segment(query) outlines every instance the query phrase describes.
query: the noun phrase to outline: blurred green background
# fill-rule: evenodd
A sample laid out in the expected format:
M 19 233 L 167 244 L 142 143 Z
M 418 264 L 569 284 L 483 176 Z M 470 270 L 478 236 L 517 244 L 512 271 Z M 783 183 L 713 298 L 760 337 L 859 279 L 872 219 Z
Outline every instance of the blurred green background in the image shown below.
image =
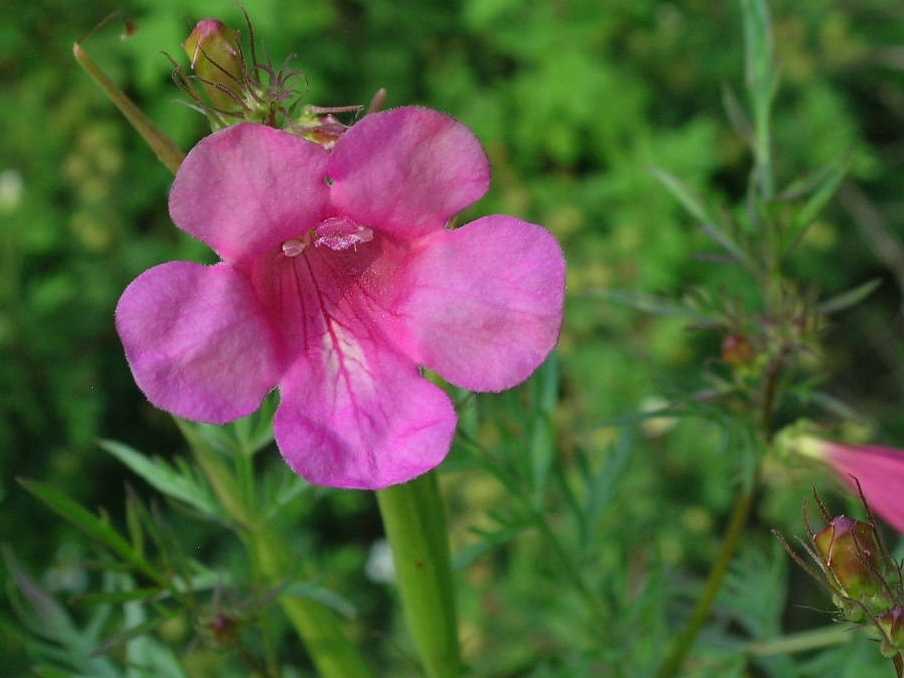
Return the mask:
M 610 300 L 607 289 L 679 296 L 695 285 L 717 292 L 744 283 L 736 271 L 698 256 L 713 246 L 648 172 L 652 165 L 664 167 L 717 204 L 734 205 L 744 197 L 751 156 L 725 116 L 722 92 L 727 85 L 743 97 L 743 50 L 738 6 L 735 2 L 628 0 L 522 1 L 256 0 L 247 4 L 263 52 L 278 62 L 292 52 L 305 73 L 304 101 L 321 105 L 365 104 L 378 87 L 388 88 L 390 105 L 424 104 L 446 111 L 473 128 L 484 143 L 495 168 L 492 192 L 465 216 L 504 211 L 548 226 L 567 251 L 569 303 L 558 359 L 557 399 L 551 409 L 557 456 L 565 470 L 577 460 L 601 470 L 628 444 L 612 501 L 591 526 L 595 538 L 584 561 L 593 580 L 608 581 L 633 601 L 653 590 L 648 608 L 574 645 L 573 608 L 541 543 L 528 531 L 461 573 L 462 629 L 466 657 L 487 675 L 596 675 L 591 666 L 647 666 L 668 634 L 666 594 L 689 597 L 710 560 L 737 485 L 734 443 L 709 422 L 649 420 L 630 436 L 608 422 L 704 386 L 703 370 L 719 358 L 720 335 L 690 331 L 682 318 L 646 315 Z M 0 24 L 0 122 L 0 537 L 52 592 L 77 593 L 93 585 L 83 540 L 23 492 L 13 480 L 22 475 L 49 481 L 90 506 L 104 506 L 120 521 L 127 472 L 95 444 L 103 436 L 167 457 L 184 449 L 169 417 L 148 405 L 133 383 L 113 327 L 112 310 L 124 286 L 141 271 L 166 259 L 208 259 L 206 249 L 172 226 L 165 207 L 170 176 L 71 58 L 71 46 L 112 10 L 124 9 L 138 30 L 126 40 L 117 21 L 91 38 L 85 46 L 116 81 L 186 150 L 206 132 L 205 119 L 180 103 L 163 50 L 184 63 L 180 44 L 198 19 L 212 15 L 241 28 L 241 15 L 232 1 L 29 2 L 11 1 Z M 775 155 L 780 185 L 846 156 L 852 162 L 849 182 L 810 232 L 791 265 L 798 278 L 824 296 L 876 277 L 884 284 L 865 304 L 835 319 L 825 336 L 824 389 L 857 410 L 872 440 L 904 446 L 902 297 L 904 267 L 904 5 L 888 0 L 776 0 L 771 4 L 782 85 L 776 104 Z M 385 584 L 364 577 L 365 562 L 381 530 L 374 502 L 367 493 L 330 493 L 294 507 L 300 548 L 358 608 L 361 639 L 393 676 L 414 672 Z M 770 621 L 789 631 L 829 622 L 801 605 L 829 605 L 769 547 L 768 526 L 800 533 L 800 500 L 820 477 L 802 471 L 771 476 L 756 519 L 756 544 L 793 593 L 774 592 Z M 446 473 L 455 550 L 475 544 L 472 527 L 492 528 L 491 512 L 505 509 L 509 499 L 497 483 L 477 472 Z M 535 381 L 515 393 L 480 398 L 480 440 L 518 454 L 525 434 L 524 403 L 537 399 Z M 227 562 L 236 545 L 219 531 L 177 517 L 180 531 L 209 562 Z M 22 646 L 0 642 L 2 666 L 25 667 Z M 550 495 L 549 514 L 567 530 L 566 493 Z M 192 640 L 191 620 L 176 621 L 168 632 L 177 647 Z M 304 670 L 304 655 L 287 645 L 284 652 Z M 17 624 L 5 609 L 3 626 Z M 730 605 L 720 618 L 730 627 Z

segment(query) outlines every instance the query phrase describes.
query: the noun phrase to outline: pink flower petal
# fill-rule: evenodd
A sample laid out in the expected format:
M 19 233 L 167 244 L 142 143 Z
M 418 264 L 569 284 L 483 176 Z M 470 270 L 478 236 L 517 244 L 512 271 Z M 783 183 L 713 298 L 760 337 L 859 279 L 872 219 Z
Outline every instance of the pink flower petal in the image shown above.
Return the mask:
M 408 274 L 411 290 L 399 306 L 400 315 L 406 319 L 413 342 L 408 351 L 414 358 L 456 385 L 475 391 L 498 391 L 509 388 L 526 379 L 544 360 L 556 344 L 562 321 L 565 285 L 565 261 L 560 247 L 551 234 L 542 227 L 505 216 L 489 216 L 477 220 L 459 229 L 436 233 L 417 245 L 422 248 Z
M 119 300 L 116 311 L 116 324 L 136 383 L 155 406 L 185 418 L 212 423 L 224 423 L 254 412 L 279 379 L 278 367 L 270 328 L 248 282 L 228 264 L 220 264 L 209 267 L 187 262 L 170 262 L 147 270 L 129 285 Z
M 828 459 L 844 481 L 851 487 L 855 487 L 852 476 L 859 482 L 870 508 L 901 532 L 904 532 L 904 452 L 895 449 L 873 446 L 845 446 L 833 443 L 828 446 L 829 454 Z
M 364 238 L 349 244 L 333 241 L 328 244 L 317 245 L 320 236 L 294 256 L 279 253 L 257 258 L 248 271 L 255 292 L 277 332 L 282 362 L 289 365 L 307 355 L 315 355 L 321 350 L 323 338 L 328 332 L 327 321 L 341 321 L 363 335 L 378 333 L 387 336 L 378 327 L 385 327 L 392 316 L 391 300 L 397 296 L 409 250 L 385 235 L 374 233 L 369 240 Z M 391 327 L 392 331 L 402 333 L 404 328 Z
M 479 142 L 469 129 L 448 116 L 426 108 L 404 107 L 366 116 L 345 133 L 332 151 L 327 172 L 333 183 L 330 190 L 332 204 L 337 211 L 363 225 L 402 237 L 413 237 L 442 228 L 450 218 L 482 197 L 488 189 L 490 180 L 489 163 Z
M 376 335 L 363 332 L 360 327 L 353 331 L 343 322 L 327 317 L 327 333 L 319 348 L 298 361 L 280 385 L 282 400 L 275 419 L 275 436 L 280 450 L 291 468 L 314 484 L 343 488 L 378 489 L 411 480 L 440 464 L 450 447 L 457 420 L 452 403 L 441 390 L 421 377 L 414 363 L 397 354 Z
M 292 468 L 313 483 L 336 487 L 375 489 L 406 481 L 436 466 L 448 454 L 457 418 L 446 394 L 419 376 L 415 363 L 397 352 L 383 331 L 383 320 L 392 314 L 385 304 L 394 296 L 399 275 L 408 257 L 408 250 L 386 236 L 375 232 L 373 239 L 342 249 L 311 246 L 295 257 L 276 255 L 262 260 L 250 274 L 257 294 L 278 332 L 283 362 L 292 366 L 280 383 L 282 401 L 274 424 L 278 447 Z
M 328 199 L 325 172 L 328 153 L 319 146 L 294 135 L 262 125 L 247 123 L 230 127 L 206 137 L 193 148 L 180 167 L 170 194 L 169 206 L 172 219 L 179 227 L 208 244 L 226 261 L 236 261 L 248 255 L 279 249 L 284 241 L 302 236 L 321 219 Z
M 338 487 L 374 489 L 405 482 L 437 466 L 449 451 L 456 423 L 454 407 L 443 391 L 421 377 L 417 364 L 425 364 L 461 386 L 477 390 L 503 390 L 527 378 L 555 346 L 562 319 L 565 259 L 552 236 L 540 227 L 507 217 L 487 217 L 454 232 L 444 228 L 453 216 L 483 196 L 489 186 L 489 164 L 479 142 L 467 128 L 442 113 L 420 108 L 403 108 L 367 116 L 338 140 L 332 152 L 285 132 L 246 122 L 214 134 L 197 144 L 180 168 L 169 199 L 172 218 L 180 227 L 212 246 L 226 263 L 211 267 L 181 262 L 155 267 L 138 278 L 124 293 L 117 310 L 117 325 L 137 383 L 154 404 L 175 414 L 200 421 L 224 422 L 253 411 L 277 381 L 282 395 L 274 429 L 281 452 L 293 469 L 314 483 Z

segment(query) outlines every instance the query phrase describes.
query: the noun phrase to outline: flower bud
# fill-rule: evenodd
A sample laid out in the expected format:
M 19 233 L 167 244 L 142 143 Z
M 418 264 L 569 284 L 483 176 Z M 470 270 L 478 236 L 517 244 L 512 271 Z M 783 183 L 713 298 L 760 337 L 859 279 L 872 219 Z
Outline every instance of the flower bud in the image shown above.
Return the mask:
M 328 150 L 332 148 L 343 134 L 348 130 L 349 126 L 342 123 L 334 114 L 343 113 L 360 112 L 360 106 L 321 107 L 319 106 L 305 105 L 293 126 L 293 131 L 308 140 L 321 145 Z
M 880 573 L 880 566 L 882 562 L 882 553 L 877 542 L 874 527 L 869 523 L 841 516 L 832 519 L 828 526 L 814 536 L 813 543 L 823 565 L 834 577 L 837 584 L 846 596 L 854 600 L 871 603 L 884 594 L 884 588 Z
M 722 359 L 727 363 L 734 366 L 740 366 L 750 363 L 754 357 L 753 347 L 745 336 L 740 334 L 734 334 L 724 337 L 722 344 Z
M 205 91 L 213 104 L 218 108 L 229 111 L 237 109 L 244 78 L 244 63 L 242 55 L 239 32 L 229 28 L 217 19 L 205 19 L 198 22 L 193 31 L 183 43 L 183 47 L 190 60 L 192 70 L 201 80 Z
M 892 657 L 900 652 L 904 651 L 904 607 L 899 606 L 895 606 L 875 619 L 875 623 L 882 632 L 883 636 L 881 644 L 881 651 L 884 656 L 888 657 Z
M 213 640 L 218 644 L 222 646 L 226 646 L 230 645 L 236 640 L 238 631 L 238 621 L 233 617 L 221 612 L 214 615 L 209 621 L 207 626 Z

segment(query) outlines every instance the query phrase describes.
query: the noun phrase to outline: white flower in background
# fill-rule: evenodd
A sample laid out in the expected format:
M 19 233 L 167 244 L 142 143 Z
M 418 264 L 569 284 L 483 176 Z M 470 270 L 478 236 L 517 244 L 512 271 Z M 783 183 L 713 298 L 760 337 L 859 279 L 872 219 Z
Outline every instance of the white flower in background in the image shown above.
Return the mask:
M 389 583 L 395 580 L 395 571 L 392 557 L 391 548 L 387 540 L 381 539 L 372 544 L 366 565 L 365 572 L 367 577 L 374 582 L 383 583 Z
M 0 172 L 0 211 L 5 212 L 10 212 L 20 205 L 24 184 L 21 174 L 16 169 L 8 169 Z
M 677 418 L 668 416 L 652 416 L 643 420 L 642 429 L 646 436 L 651 438 L 663 435 L 671 430 L 677 423 Z M 654 413 L 660 410 L 665 410 L 669 408 L 670 403 L 663 398 L 656 396 L 652 396 L 643 400 L 640 407 L 641 412 L 646 413 Z

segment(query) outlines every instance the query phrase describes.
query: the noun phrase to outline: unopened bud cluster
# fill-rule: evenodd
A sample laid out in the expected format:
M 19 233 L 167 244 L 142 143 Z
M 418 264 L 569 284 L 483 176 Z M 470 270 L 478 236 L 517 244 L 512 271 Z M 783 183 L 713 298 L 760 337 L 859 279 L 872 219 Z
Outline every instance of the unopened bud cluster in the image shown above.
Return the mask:
M 240 33 L 216 19 L 200 20 L 182 45 L 190 63 L 190 75 L 176 65 L 173 75 L 175 81 L 193 99 L 193 106 L 206 114 L 214 130 L 245 121 L 262 123 L 289 131 L 328 148 L 349 128 L 336 117 L 337 113 L 360 112 L 361 106 L 323 107 L 305 105 L 299 114 L 295 110 L 299 95 L 294 84 L 302 73 L 285 65 L 278 68 L 269 63 L 263 64 L 257 61 L 253 28 L 249 19 L 248 27 L 251 43 L 249 52 L 244 52 Z
M 807 520 L 809 543 L 801 542 L 818 569 L 812 567 L 779 536 L 792 558 L 831 591 L 834 603 L 845 621 L 872 626 L 879 637 L 881 650 L 885 656 L 893 657 L 904 651 L 904 581 L 901 564 L 894 561 L 885 547 L 872 516 L 867 521 L 855 519 L 843 515 L 832 517 L 817 495 L 817 501 L 827 525 L 815 533 Z
M 884 584 L 882 551 L 878 544 L 875 528 L 871 523 L 850 518 L 842 515 L 831 519 L 827 526 L 810 538 L 818 561 L 832 590 L 837 592 L 838 606 L 846 608 L 846 617 L 862 618 L 864 609 L 887 608 L 890 604 L 888 587 Z M 853 601 L 853 605 L 846 601 Z

